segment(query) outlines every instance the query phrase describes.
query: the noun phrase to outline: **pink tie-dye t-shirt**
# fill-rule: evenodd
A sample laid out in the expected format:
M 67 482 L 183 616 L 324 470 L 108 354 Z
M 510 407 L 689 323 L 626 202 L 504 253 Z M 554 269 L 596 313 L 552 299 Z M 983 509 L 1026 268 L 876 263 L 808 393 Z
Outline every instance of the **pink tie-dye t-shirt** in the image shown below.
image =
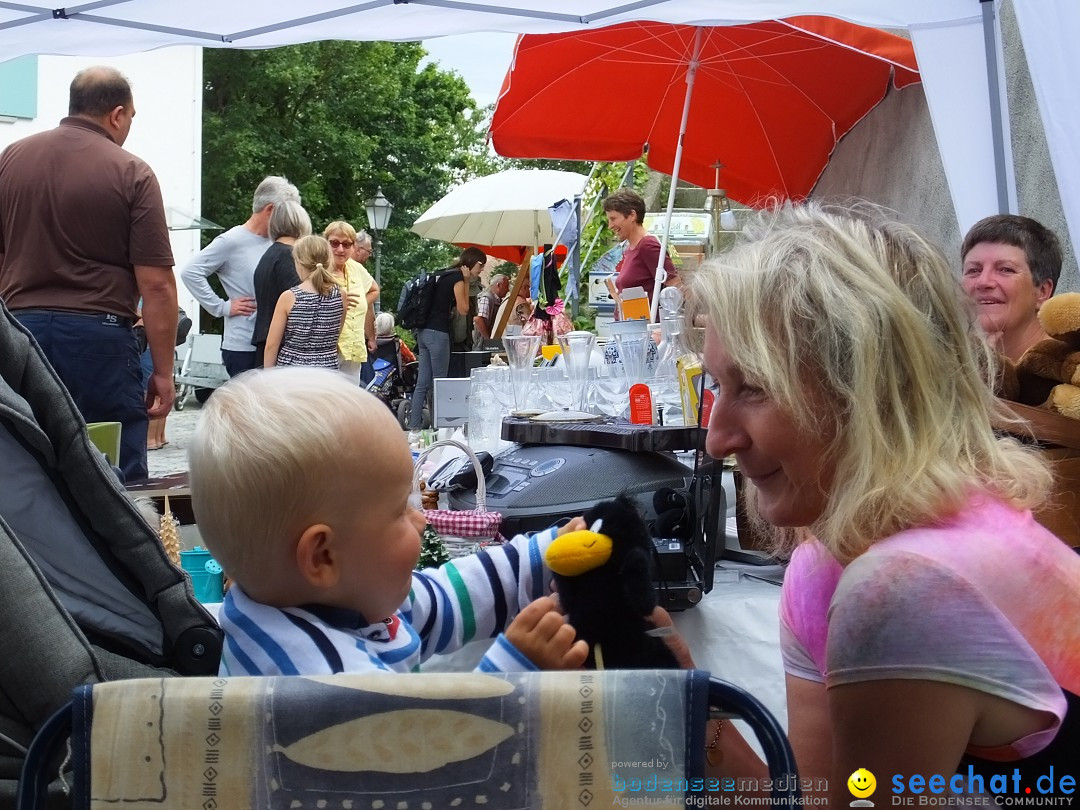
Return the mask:
M 785 577 L 780 609 L 782 647 L 786 671 L 793 676 L 835 685 L 863 681 L 900 678 L 942 681 L 973 688 L 1055 716 L 1051 727 L 1016 741 L 1004 749 L 971 751 L 987 758 L 1026 757 L 1050 744 L 1067 709 L 1062 689 L 1080 695 L 1080 556 L 1033 520 L 1029 511 L 1018 511 L 988 496 L 977 496 L 961 512 L 937 525 L 910 529 L 878 542 L 844 568 L 817 542 L 807 543 L 796 549 Z

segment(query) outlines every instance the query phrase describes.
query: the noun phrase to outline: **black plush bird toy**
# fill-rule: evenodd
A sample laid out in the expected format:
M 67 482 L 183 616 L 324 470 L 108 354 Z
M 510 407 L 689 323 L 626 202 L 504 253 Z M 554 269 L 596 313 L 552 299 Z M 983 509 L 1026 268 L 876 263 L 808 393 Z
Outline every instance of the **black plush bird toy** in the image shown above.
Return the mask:
M 647 619 L 657 604 L 653 576 L 653 544 L 648 528 L 631 500 L 623 495 L 614 500 L 600 502 L 582 516 L 590 529 L 571 532 L 556 538 L 548 548 L 545 557 L 555 579 L 560 601 L 569 622 L 591 648 L 585 667 L 601 669 L 641 669 L 678 668 L 678 663 L 663 639 L 649 634 L 651 626 Z

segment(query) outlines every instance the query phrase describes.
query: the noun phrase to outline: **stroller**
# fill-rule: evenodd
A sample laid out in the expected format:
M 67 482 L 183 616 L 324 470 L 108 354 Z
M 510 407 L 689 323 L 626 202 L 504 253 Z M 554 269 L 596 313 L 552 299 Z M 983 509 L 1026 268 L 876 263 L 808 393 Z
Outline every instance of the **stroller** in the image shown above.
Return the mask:
M 24 754 L 37 731 L 78 685 L 128 678 L 214 674 L 217 670 L 223 635 L 212 617 L 196 601 L 189 578 L 170 563 L 156 533 L 136 508 L 103 457 L 89 441 L 86 425 L 65 388 L 31 336 L 0 303 L 0 508 L 0 614 L 3 618 L 4 663 L 0 670 L 0 807 L 11 807 Z
M 365 388 L 385 403 L 396 416 L 402 428 L 407 428 L 411 407 L 411 396 L 416 384 L 418 375 L 418 362 L 402 363 L 400 338 L 395 335 L 377 337 L 377 346 L 371 357 L 374 376 Z M 424 427 L 430 427 L 430 417 L 425 407 Z

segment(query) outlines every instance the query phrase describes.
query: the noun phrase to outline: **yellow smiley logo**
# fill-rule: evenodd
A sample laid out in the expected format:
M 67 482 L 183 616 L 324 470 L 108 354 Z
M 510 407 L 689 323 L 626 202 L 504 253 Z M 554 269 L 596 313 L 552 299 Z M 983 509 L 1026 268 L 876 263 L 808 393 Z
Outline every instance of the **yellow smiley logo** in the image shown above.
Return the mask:
M 850 775 L 847 783 L 850 793 L 857 798 L 864 799 L 869 797 L 875 792 L 876 786 L 876 779 L 873 773 L 864 768 L 860 768 Z

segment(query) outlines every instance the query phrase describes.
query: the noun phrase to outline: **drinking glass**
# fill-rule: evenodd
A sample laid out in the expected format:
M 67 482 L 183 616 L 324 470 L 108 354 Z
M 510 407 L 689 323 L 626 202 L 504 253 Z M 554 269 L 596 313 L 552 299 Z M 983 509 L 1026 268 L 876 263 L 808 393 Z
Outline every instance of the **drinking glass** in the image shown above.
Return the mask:
M 651 336 L 646 332 L 639 332 L 635 333 L 616 333 L 615 338 L 619 353 L 619 357 L 625 370 L 625 375 L 628 386 L 641 382 L 645 379 L 646 363 L 648 348 L 653 342 Z
M 541 335 L 520 335 L 504 336 L 503 341 L 507 356 L 507 361 L 509 366 L 516 410 L 523 410 L 526 406 L 528 390 L 536 355 L 541 342 Z
M 626 417 L 629 405 L 629 399 L 627 382 L 621 364 L 616 363 L 604 366 L 594 383 L 594 390 L 596 394 L 595 404 L 601 414 L 610 417 Z
M 590 361 L 597 337 L 593 333 L 585 331 L 572 331 L 558 337 L 566 370 L 573 392 L 573 400 L 572 409 L 584 413 L 587 403 Z

